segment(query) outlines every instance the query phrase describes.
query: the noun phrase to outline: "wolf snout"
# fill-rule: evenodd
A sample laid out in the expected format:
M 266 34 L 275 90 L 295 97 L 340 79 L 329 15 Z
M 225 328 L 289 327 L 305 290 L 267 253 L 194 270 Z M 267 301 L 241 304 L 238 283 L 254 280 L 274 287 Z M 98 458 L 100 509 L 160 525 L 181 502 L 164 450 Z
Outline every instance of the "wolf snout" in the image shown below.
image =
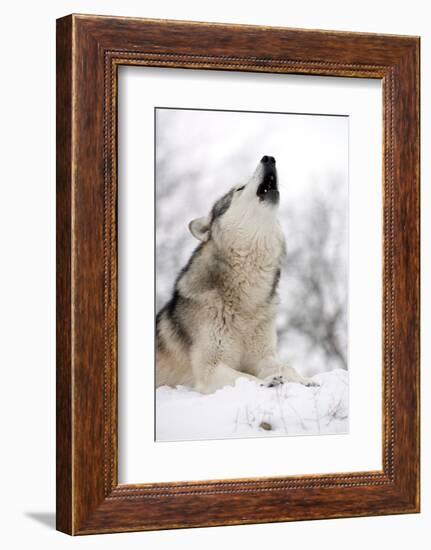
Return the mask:
M 272 156 L 264 155 L 261 160 L 259 173 L 260 179 L 256 194 L 261 202 L 273 204 L 278 204 L 279 200 L 279 193 L 277 181 L 276 159 Z
M 271 165 L 275 165 L 276 163 L 275 157 L 271 156 L 264 155 L 261 160 L 262 163 L 264 164 Z

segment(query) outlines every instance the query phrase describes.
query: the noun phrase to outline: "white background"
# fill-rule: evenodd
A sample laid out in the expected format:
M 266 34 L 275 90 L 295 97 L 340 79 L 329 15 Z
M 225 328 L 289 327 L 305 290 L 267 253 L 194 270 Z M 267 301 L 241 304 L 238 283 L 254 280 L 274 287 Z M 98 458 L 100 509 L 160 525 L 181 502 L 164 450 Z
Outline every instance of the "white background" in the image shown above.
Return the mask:
M 422 151 L 431 151 L 431 123 L 429 98 L 431 94 L 431 32 L 426 1 L 412 0 L 408 3 L 392 0 L 355 2 L 306 0 L 290 3 L 267 0 L 263 3 L 222 0 L 204 3 L 196 0 L 143 2 L 129 0 L 30 2 L 17 1 L 3 5 L 1 110 L 2 160 L 0 215 L 1 271 L 0 295 L 2 358 L 2 396 L 0 401 L 2 426 L 1 483 L 1 543 L 6 548 L 29 548 L 60 549 L 68 547 L 91 548 L 213 548 L 242 546 L 251 549 L 263 546 L 344 549 L 384 546 L 393 549 L 428 548 L 431 513 L 430 490 L 430 423 L 431 401 L 429 397 L 431 349 L 429 337 L 422 340 L 422 384 L 424 391 L 422 414 L 423 440 L 422 515 L 334 520 L 327 521 L 98 536 L 74 539 L 53 531 L 54 494 L 54 427 L 55 395 L 54 310 L 55 112 L 55 18 L 71 12 L 95 13 L 229 22 L 374 32 L 421 34 L 422 41 Z M 423 310 L 422 325 L 424 335 L 430 334 L 431 276 L 431 210 L 430 167 L 427 155 L 422 156 L 422 239 L 423 247 L 422 276 Z
M 377 81 L 277 75 L 230 74 L 207 71 L 203 73 L 134 67 L 120 70 L 119 99 L 119 259 L 119 414 L 120 482 L 138 483 L 142 482 L 195 480 L 374 470 L 381 470 L 381 239 L 381 134 L 381 84 Z M 144 327 L 154 327 L 153 296 L 153 232 L 154 192 L 149 182 L 153 182 L 153 163 L 144 160 L 142 151 L 152 151 L 154 138 L 153 120 L 155 104 L 166 106 L 233 109 L 328 113 L 349 115 L 349 135 L 344 134 L 344 162 L 349 154 L 349 303 L 349 322 L 350 432 L 343 435 L 213 441 L 173 442 L 154 442 L 153 330 Z M 311 157 L 303 162 L 313 162 L 313 146 L 306 150 Z M 285 158 L 276 150 L 270 149 L 279 160 Z M 219 460 L 218 456 L 229 456 L 229 460 Z M 307 123 L 317 118 L 308 116 Z M 366 209 L 367 223 L 362 218 Z

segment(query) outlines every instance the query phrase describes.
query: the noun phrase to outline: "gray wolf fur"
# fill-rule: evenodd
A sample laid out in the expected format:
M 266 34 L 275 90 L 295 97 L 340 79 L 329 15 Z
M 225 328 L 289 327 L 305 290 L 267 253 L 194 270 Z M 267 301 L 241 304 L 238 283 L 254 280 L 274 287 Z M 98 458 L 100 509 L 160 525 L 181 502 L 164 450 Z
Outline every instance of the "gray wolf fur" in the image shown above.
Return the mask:
M 170 301 L 161 309 L 156 318 L 156 385 L 188 385 L 203 393 L 211 393 L 227 385 L 234 385 L 238 378 L 245 377 L 269 386 L 291 381 L 314 386 L 313 380 L 305 378 L 278 358 L 276 350 L 276 332 L 275 323 L 277 299 L 276 293 L 285 254 L 285 241 L 277 216 L 279 193 L 275 158 L 264 155 L 248 182 L 233 187 L 215 203 L 208 215 L 191 221 L 189 225 L 190 231 L 200 242 L 187 264 L 178 275 Z

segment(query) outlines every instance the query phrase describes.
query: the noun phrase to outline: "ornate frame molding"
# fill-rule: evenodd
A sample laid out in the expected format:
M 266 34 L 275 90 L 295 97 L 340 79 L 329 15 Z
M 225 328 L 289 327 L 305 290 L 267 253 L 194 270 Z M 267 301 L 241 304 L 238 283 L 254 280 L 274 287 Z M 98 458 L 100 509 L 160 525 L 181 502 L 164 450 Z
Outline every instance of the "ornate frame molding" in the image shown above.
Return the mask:
M 419 263 L 419 42 L 417 38 L 257 27 L 86 16 L 69 16 L 58 21 L 57 58 L 58 135 L 57 139 L 58 245 L 57 523 L 58 529 L 72 534 L 132 530 L 414 512 L 419 510 L 419 420 Z M 117 66 L 129 65 L 352 77 L 382 79 L 383 85 L 384 121 L 384 157 L 383 192 L 384 196 L 383 331 L 383 471 L 198 482 L 119 485 L 117 474 L 117 243 L 116 220 L 117 174 Z M 228 46 L 216 46 L 220 38 L 228 39 Z

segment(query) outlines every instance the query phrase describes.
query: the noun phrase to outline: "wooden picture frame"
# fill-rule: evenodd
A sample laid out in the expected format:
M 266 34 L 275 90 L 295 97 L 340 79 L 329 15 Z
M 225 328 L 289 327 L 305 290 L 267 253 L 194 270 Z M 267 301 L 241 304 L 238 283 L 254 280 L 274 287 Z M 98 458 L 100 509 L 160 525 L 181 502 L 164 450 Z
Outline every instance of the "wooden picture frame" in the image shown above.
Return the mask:
M 419 38 L 415 37 L 109 17 L 71 15 L 57 20 L 57 529 L 69 534 L 82 534 L 405 513 L 419 512 Z M 383 86 L 383 168 L 383 338 L 383 469 L 378 471 L 252 479 L 133 485 L 119 485 L 117 474 L 117 261 L 116 207 L 117 189 L 117 67 L 124 64 L 157 67 L 171 67 L 381 79 Z

